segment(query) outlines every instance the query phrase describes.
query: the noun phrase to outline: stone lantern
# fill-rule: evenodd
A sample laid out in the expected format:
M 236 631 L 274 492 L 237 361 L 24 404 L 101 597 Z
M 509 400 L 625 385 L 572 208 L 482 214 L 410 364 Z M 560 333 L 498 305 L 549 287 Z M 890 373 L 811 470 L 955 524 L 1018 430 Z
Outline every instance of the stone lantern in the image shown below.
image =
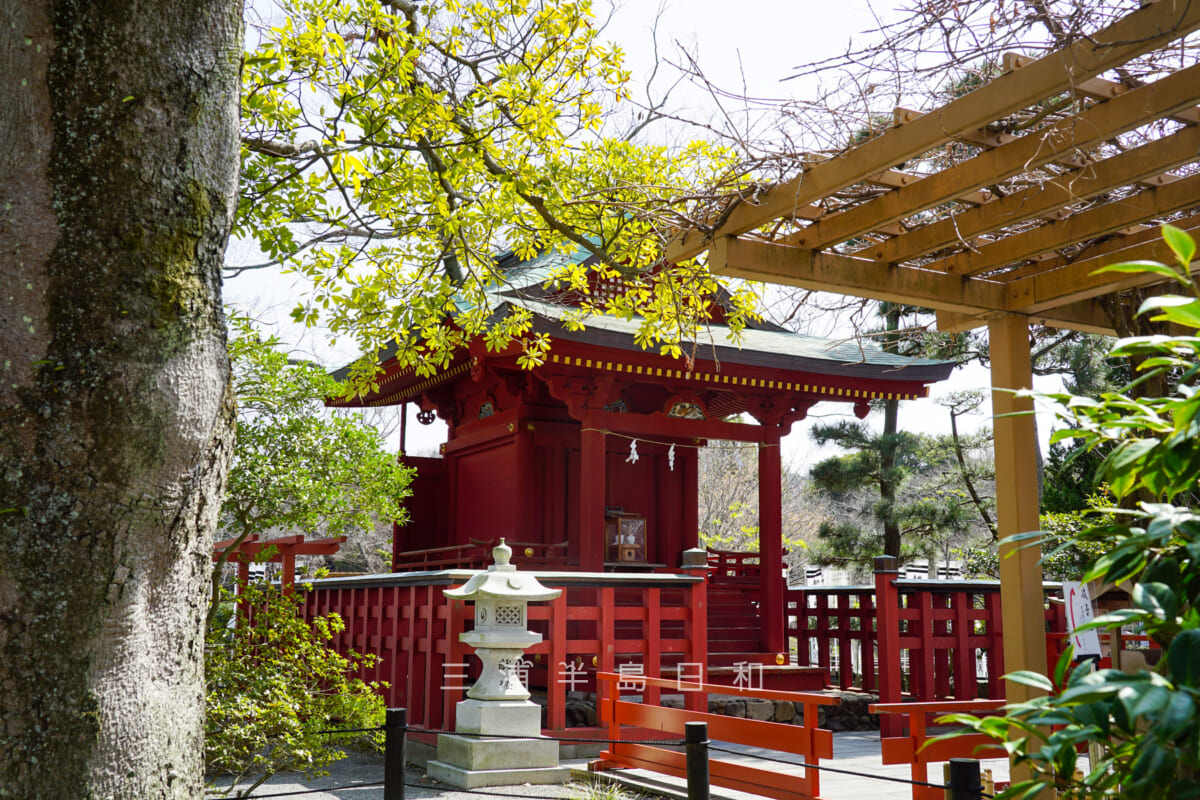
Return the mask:
M 525 649 L 542 641 L 541 635 L 527 630 L 527 603 L 556 599 L 562 591 L 541 586 L 534 575 L 520 572 L 510 562 L 512 551 L 502 540 L 493 550 L 494 563 L 458 589 L 445 590 L 445 596 L 475 602 L 475 629 L 460 635 L 461 642 L 473 646 L 483 665 L 480 677 L 456 708 L 456 734 L 439 734 L 437 760 L 428 763 L 428 773 L 433 778 L 461 788 L 532 783 L 559 783 L 568 780 L 569 769 L 558 766 L 558 742 L 541 737 L 541 707 L 529 700 L 530 694 L 520 681 L 520 668 Z M 482 734 L 482 738 L 462 734 Z

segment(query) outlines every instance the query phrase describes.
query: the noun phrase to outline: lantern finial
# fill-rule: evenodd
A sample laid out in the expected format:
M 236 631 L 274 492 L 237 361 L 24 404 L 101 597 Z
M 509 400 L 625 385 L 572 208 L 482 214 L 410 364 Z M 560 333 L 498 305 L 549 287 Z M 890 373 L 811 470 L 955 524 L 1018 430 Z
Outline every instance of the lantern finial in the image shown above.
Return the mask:
M 498 544 L 493 550 L 493 557 L 495 566 L 500 567 L 505 567 L 509 565 L 512 552 L 512 548 L 505 544 L 505 539 L 501 537 Z

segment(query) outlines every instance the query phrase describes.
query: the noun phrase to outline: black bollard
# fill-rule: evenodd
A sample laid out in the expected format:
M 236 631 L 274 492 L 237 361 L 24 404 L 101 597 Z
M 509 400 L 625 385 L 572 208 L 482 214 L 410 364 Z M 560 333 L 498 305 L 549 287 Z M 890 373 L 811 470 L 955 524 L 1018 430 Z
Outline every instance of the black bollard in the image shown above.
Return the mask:
M 687 781 L 688 800 L 710 800 L 709 759 L 708 749 L 707 726 L 706 722 L 685 722 L 685 746 Z
M 979 760 L 967 758 L 951 758 L 949 762 L 950 788 L 949 796 L 950 800 L 982 800 L 982 786 Z
M 385 727 L 385 751 L 384 800 L 404 800 L 405 796 L 406 761 L 406 742 L 407 716 L 405 708 L 390 708 L 386 710 Z

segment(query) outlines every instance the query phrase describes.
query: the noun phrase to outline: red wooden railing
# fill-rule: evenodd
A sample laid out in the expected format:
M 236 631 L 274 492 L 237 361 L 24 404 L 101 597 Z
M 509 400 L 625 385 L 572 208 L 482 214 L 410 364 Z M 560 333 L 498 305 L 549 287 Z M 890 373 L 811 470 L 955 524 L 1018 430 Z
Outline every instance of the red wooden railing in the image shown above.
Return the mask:
M 488 540 L 472 540 L 466 544 L 405 551 L 394 556 L 393 571 L 398 572 L 467 569 L 483 569 L 492 562 L 492 549 L 500 542 L 496 538 Z M 565 563 L 568 543 L 564 542 L 554 544 L 513 542 L 506 543 L 520 556 L 522 567 L 544 568 L 561 566 Z
M 830 670 L 832 683 L 840 688 L 878 692 L 881 702 L 992 699 L 1004 698 L 1002 636 L 998 581 L 920 581 L 900 580 L 894 568 L 877 571 L 874 586 L 792 588 L 786 594 L 787 635 L 793 639 L 799 665 L 816 665 Z M 1066 616 L 1062 604 L 1046 602 L 1047 660 L 1052 665 L 1065 647 Z M 1057 584 L 1045 584 L 1046 595 L 1057 598 L 1061 590 Z M 898 720 L 885 720 L 885 733 L 893 733 Z
M 469 685 L 464 670 L 446 666 L 467 663 L 468 648 L 459 642 L 457 634 L 465 630 L 472 612 L 465 603 L 451 601 L 441 593 L 454 583 L 448 578 L 426 583 L 392 581 L 368 583 L 352 578 L 312 581 L 303 608 L 306 618 L 333 613 L 340 615 L 346 627 L 332 639 L 331 646 L 338 652 L 372 653 L 380 657 L 374 666 L 358 671 L 357 678 L 387 684 L 383 694 L 389 706 L 407 708 L 409 717 L 417 726 L 437 729 L 452 721 L 454 703 L 464 698 L 463 685 Z
M 754 585 L 758 584 L 760 572 L 760 557 L 757 551 L 750 552 L 744 551 L 727 551 L 708 549 L 708 573 L 710 579 L 749 579 Z
M 663 574 L 533 573 L 547 586 L 564 589 L 558 600 L 529 606 L 530 629 L 542 633 L 545 640 L 527 650 L 530 688 L 547 693 L 547 728 L 560 731 L 566 727 L 566 691 L 595 691 L 596 671 L 616 672 L 621 665 L 633 664 L 646 673 L 658 673 L 665 662 L 705 665 L 707 649 L 706 598 L 702 569 L 693 574 Z M 472 571 L 446 571 L 433 574 L 399 574 L 311 581 L 304 608 L 306 615 L 339 613 L 347 626 L 331 643 L 336 650 L 375 653 L 381 661 L 358 674 L 363 680 L 387 682 L 384 696 L 390 706 L 407 707 L 411 726 L 428 729 L 450 729 L 454 723 L 454 707 L 478 673 L 478 662 L 458 636 L 474 626 L 471 605 L 444 597 L 444 589 L 466 582 Z
M 762 631 L 760 621 L 762 594 L 758 553 L 709 550 L 707 556 L 709 646 L 715 658 L 710 658 L 709 663 L 729 664 L 745 658 L 747 653 L 763 652 Z
M 775 768 L 758 768 L 713 757 L 709 762 L 710 781 L 714 784 L 779 800 L 802 800 L 819 797 L 819 760 L 833 758 L 833 732 L 818 727 L 818 706 L 837 704 L 836 699 L 816 694 L 739 688 L 658 678 L 639 678 L 603 672 L 598 675 L 600 721 L 608 726 L 608 740 L 624 740 L 601 752 L 598 767 L 624 766 L 646 769 L 686 778 L 685 754 L 673 750 L 629 741 L 632 729 L 663 731 L 681 738 L 686 721 L 704 721 L 710 739 L 798 755 L 814 768 L 805 767 L 802 774 L 790 774 Z M 687 704 L 707 708 L 707 694 L 714 693 L 802 703 L 803 726 L 731 717 L 692 710 L 669 708 L 658 705 L 657 693 L 665 690 L 699 698 L 703 702 Z M 620 699 L 621 688 L 644 696 L 637 703 Z
M 875 660 L 875 593 L 873 587 L 851 586 L 847 587 L 815 587 L 808 589 L 790 589 L 785 594 L 785 615 L 786 635 L 792 640 L 799 666 L 818 666 L 828 671 L 833 685 L 843 689 L 853 688 L 872 693 L 877 687 Z

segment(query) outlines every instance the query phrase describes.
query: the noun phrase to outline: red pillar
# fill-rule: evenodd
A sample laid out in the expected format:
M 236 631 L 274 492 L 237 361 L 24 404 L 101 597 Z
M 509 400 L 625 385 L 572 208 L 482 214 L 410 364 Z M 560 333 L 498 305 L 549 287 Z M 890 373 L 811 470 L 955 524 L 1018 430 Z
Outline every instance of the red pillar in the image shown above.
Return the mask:
M 604 535 L 605 531 L 606 459 L 605 435 L 592 424 L 590 418 L 585 416 L 581 433 L 580 490 L 580 522 L 579 526 L 580 540 L 580 570 L 603 572 L 605 548 Z
M 786 653 L 784 617 L 785 586 L 782 574 L 782 509 L 781 496 L 782 476 L 781 472 L 780 433 L 778 428 L 764 428 L 764 435 L 759 451 L 759 522 L 761 601 L 760 608 L 762 632 L 762 645 L 767 652 Z
M 458 493 L 458 458 L 457 454 L 443 451 L 445 478 L 446 495 L 450 500 L 446 509 L 445 529 L 450 539 L 444 544 L 466 544 L 472 533 L 460 534 L 457 522 L 457 508 L 460 501 Z
M 902 683 L 899 636 L 899 601 L 898 592 L 894 583 L 899 574 L 897 560 L 890 556 L 881 556 L 874 559 L 875 575 L 876 639 L 878 651 L 879 688 L 879 703 L 898 703 L 902 701 L 901 692 Z M 893 737 L 901 735 L 901 721 L 897 715 L 880 714 L 881 737 Z
M 533 437 L 534 424 L 524 419 L 517 419 L 514 433 L 515 477 L 516 491 L 514 495 L 513 528 L 510 535 L 514 541 L 529 542 L 543 541 L 543 531 L 537 529 L 536 516 L 538 497 L 536 490 L 537 471 Z
M 698 512 L 698 451 L 685 449 L 680 461 L 682 488 L 681 537 L 680 552 L 699 547 Z
M 290 594 L 294 591 L 295 573 L 295 554 L 289 552 L 282 554 L 282 565 L 281 588 L 284 594 Z
M 701 679 L 707 683 L 708 651 L 707 573 L 707 563 L 702 554 L 689 554 L 683 565 L 686 572 L 700 580 L 693 584 L 688 592 L 690 608 L 686 638 L 688 645 L 684 663 L 699 663 L 704 665 Z M 708 710 L 707 695 L 699 692 L 684 692 L 684 705 L 687 710 L 704 712 Z M 694 564 L 689 561 L 695 556 L 699 556 Z

